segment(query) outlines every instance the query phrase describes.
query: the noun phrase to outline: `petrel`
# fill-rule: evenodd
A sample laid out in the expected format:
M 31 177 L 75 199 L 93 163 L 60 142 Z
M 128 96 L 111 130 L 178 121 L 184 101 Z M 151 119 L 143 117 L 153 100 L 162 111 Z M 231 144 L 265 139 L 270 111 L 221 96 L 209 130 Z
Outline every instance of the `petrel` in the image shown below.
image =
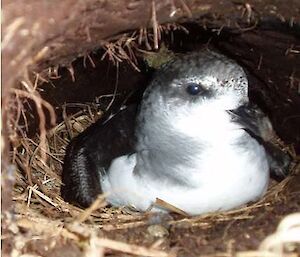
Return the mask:
M 155 205 L 157 198 L 191 215 L 228 210 L 261 198 L 267 190 L 271 169 L 277 176 L 284 177 L 289 163 L 289 157 L 267 141 L 273 132 L 270 120 L 257 106 L 249 102 L 248 93 L 248 81 L 246 73 L 236 62 L 221 54 L 210 50 L 203 50 L 176 57 L 157 70 L 151 82 L 144 92 L 140 105 L 122 105 L 117 112 L 108 114 L 72 140 L 67 149 L 64 164 L 62 178 L 62 196 L 68 201 L 86 207 L 94 201 L 99 193 L 107 193 L 107 201 L 115 206 L 130 206 L 140 211 L 163 211 L 164 207 Z

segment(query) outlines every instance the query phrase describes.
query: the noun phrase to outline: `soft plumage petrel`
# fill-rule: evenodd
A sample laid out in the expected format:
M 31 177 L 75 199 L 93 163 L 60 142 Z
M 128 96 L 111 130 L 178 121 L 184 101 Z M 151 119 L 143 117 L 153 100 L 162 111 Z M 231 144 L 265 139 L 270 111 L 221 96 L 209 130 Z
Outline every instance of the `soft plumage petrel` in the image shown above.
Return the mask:
M 270 166 L 278 165 L 278 160 L 268 153 L 263 143 L 272 132 L 271 123 L 261 110 L 249 103 L 247 76 L 241 67 L 234 61 L 216 52 L 206 50 L 177 57 L 159 69 L 144 93 L 139 109 L 131 106 L 121 108 L 119 112 L 97 122 L 73 140 L 68 147 L 64 163 L 62 195 L 66 200 L 84 206 L 90 205 L 99 193 L 108 193 L 107 201 L 116 206 L 131 206 L 141 211 L 147 211 L 158 198 L 191 215 L 231 209 L 261 198 L 268 188 Z M 162 208 L 156 206 L 150 210 L 158 211 Z M 280 167 L 287 167 L 287 161 L 283 163 Z M 284 173 L 281 168 L 276 173 Z M 127 116 L 126 112 L 135 114 Z

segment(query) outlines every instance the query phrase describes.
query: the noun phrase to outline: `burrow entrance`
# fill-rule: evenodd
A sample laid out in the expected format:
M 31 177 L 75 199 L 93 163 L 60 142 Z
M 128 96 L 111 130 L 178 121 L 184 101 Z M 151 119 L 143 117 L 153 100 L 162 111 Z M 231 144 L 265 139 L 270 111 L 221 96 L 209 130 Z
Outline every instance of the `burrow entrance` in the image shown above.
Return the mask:
M 108 207 L 103 200 L 98 203 L 97 209 L 90 212 L 64 202 L 60 195 L 62 161 L 66 147 L 71 138 L 75 136 L 101 117 L 102 113 L 116 103 L 123 101 L 130 91 L 145 88 L 156 68 L 148 62 L 154 51 L 149 49 L 153 41 L 153 35 L 149 35 L 149 41 L 139 45 L 139 38 L 133 30 L 122 35 L 105 48 L 96 50 L 74 61 L 71 68 L 58 68 L 49 69 L 49 78 L 39 86 L 41 96 L 54 107 L 57 118 L 54 128 L 50 123 L 50 115 L 46 115 L 47 132 L 43 151 L 37 150 L 41 139 L 38 135 L 39 122 L 37 109 L 32 101 L 22 102 L 22 111 L 19 116 L 18 125 L 19 130 L 15 136 L 12 146 L 11 156 L 13 164 L 17 167 L 13 198 L 18 227 L 16 234 L 25 242 L 21 252 L 45 256 L 82 256 L 86 250 L 84 245 L 91 237 L 104 238 L 157 249 L 157 256 L 164 256 L 162 252 L 172 252 L 182 256 L 199 256 L 221 252 L 233 255 L 237 251 L 253 250 L 257 248 L 262 240 L 273 231 L 281 218 L 300 209 L 299 166 L 300 140 L 300 38 L 300 27 L 275 20 L 266 20 L 252 27 L 233 29 L 206 27 L 199 23 L 185 23 L 178 25 L 164 25 L 159 46 L 176 55 L 205 48 L 214 49 L 236 60 L 247 72 L 250 83 L 250 99 L 255 102 L 268 114 L 279 137 L 278 144 L 294 158 L 289 177 L 280 182 L 273 181 L 266 196 L 260 201 L 230 212 L 194 217 L 184 217 L 174 213 L 155 228 L 151 214 L 130 213 L 127 209 Z M 118 249 L 105 246 L 107 256 L 124 256 L 123 248 Z M 44 150 L 46 158 L 42 159 Z M 32 239 L 39 234 L 38 239 Z

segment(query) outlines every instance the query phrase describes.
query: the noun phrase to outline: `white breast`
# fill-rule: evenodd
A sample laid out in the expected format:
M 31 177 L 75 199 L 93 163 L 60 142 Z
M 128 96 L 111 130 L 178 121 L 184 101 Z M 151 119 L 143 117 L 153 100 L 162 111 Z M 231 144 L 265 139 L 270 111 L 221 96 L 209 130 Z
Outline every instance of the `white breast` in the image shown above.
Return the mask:
M 147 210 L 156 199 L 159 198 L 192 215 L 231 209 L 237 207 L 250 201 L 254 201 L 263 195 L 267 188 L 269 177 L 269 169 L 265 154 L 265 150 L 254 139 L 250 138 L 252 147 L 246 151 L 242 148 L 238 148 L 226 145 L 208 149 L 202 157 L 206 160 L 200 159 L 197 167 L 190 172 L 197 184 L 190 187 L 181 185 L 170 185 L 169 181 L 157 180 L 150 180 L 142 176 L 135 176 L 133 173 L 136 161 L 136 154 L 128 156 L 122 156 L 114 160 L 106 176 L 102 182 L 103 191 L 110 194 L 106 199 L 112 204 L 116 206 L 133 206 L 137 209 L 143 211 Z
M 263 195 L 267 188 L 269 179 L 269 168 L 264 148 L 253 138 L 249 135 L 237 124 L 232 122 L 229 115 L 224 109 L 234 108 L 236 103 L 233 96 L 229 96 L 194 107 L 181 105 L 178 109 L 172 107 L 172 115 L 162 109 L 158 110 L 160 119 L 164 118 L 169 126 L 164 129 L 164 137 L 174 133 L 191 140 L 185 140 L 190 143 L 190 148 L 182 145 L 186 141 L 182 140 L 176 141 L 176 135 L 171 143 L 176 147 L 168 147 L 162 143 L 159 148 L 173 149 L 172 155 L 181 156 L 183 161 L 175 164 L 168 162 L 168 165 L 172 165 L 172 175 L 185 176 L 188 184 L 181 184 L 170 180 L 167 176 L 156 179 L 146 174 L 158 174 L 150 170 L 144 170 L 140 164 L 138 175 L 134 172 L 138 153 L 119 157 L 114 160 L 102 182 L 102 188 L 105 193 L 111 193 L 106 199 L 112 204 L 118 206 L 133 206 L 139 210 L 145 211 L 159 198 L 192 215 L 231 209 L 257 199 Z M 143 149 L 148 149 L 152 142 L 144 143 Z M 163 161 L 171 154 L 161 151 L 167 156 L 158 158 Z M 149 134 L 155 128 L 150 124 L 147 131 Z M 162 140 L 157 140 L 157 145 Z

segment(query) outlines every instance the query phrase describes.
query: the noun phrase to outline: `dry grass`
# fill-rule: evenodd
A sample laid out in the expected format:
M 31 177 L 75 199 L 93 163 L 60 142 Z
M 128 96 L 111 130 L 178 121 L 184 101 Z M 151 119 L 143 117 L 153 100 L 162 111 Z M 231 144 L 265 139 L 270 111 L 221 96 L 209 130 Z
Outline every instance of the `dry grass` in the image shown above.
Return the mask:
M 105 256 L 106 252 L 117 253 L 121 256 L 128 254 L 142 256 L 154 256 L 159 257 L 176 256 L 176 251 L 170 251 L 162 250 L 161 241 L 147 247 L 105 238 L 98 231 L 116 231 L 120 234 L 130 228 L 136 228 L 148 225 L 148 213 L 136 213 L 124 208 L 107 208 L 104 196 L 99 196 L 92 206 L 85 210 L 64 202 L 60 195 L 61 179 L 61 172 L 65 150 L 70 140 L 102 115 L 94 105 L 82 105 L 82 111 L 75 114 L 69 115 L 67 105 L 62 112 L 64 120 L 49 131 L 46 130 L 46 117 L 48 113 L 53 126 L 55 122 L 55 116 L 53 108 L 41 98 L 38 89 L 39 82 L 45 81 L 43 75 L 35 74 L 35 82 L 31 84 L 30 79 L 22 80 L 20 89 L 12 89 L 13 96 L 8 108 L 13 115 L 11 115 L 9 136 L 12 144 L 11 159 L 16 168 L 15 175 L 15 185 L 13 193 L 15 216 L 8 215 L 7 219 L 9 230 L 14 236 L 11 257 L 42 256 L 37 254 L 27 254 L 25 249 L 27 244 L 35 240 L 55 238 L 59 241 L 69 241 L 77 245 L 81 249 L 84 256 L 95 257 Z M 153 28 L 142 28 L 138 31 L 117 36 L 101 46 L 106 51 L 101 59 L 108 58 L 115 66 L 124 61 L 129 62 L 135 69 L 139 70 L 136 54 L 148 50 L 158 49 L 164 34 L 172 34 L 176 29 L 189 33 L 184 27 L 174 23 L 163 25 L 158 24 L 155 2 L 151 3 L 151 24 Z M 168 225 L 177 226 L 199 227 L 205 229 L 209 229 L 220 223 L 230 222 L 254 219 L 256 210 L 272 205 L 284 196 L 284 191 L 291 178 L 287 178 L 280 183 L 273 183 L 265 197 L 258 202 L 239 209 L 221 213 L 189 217 L 180 210 L 158 199 L 156 204 L 161 205 L 179 214 L 176 219 L 167 220 Z M 286 218 L 279 226 L 277 231 L 262 242 L 260 247 L 257 251 L 245 252 L 238 252 L 236 256 L 242 257 L 267 256 L 283 256 L 294 257 L 293 253 L 289 254 L 284 253 L 283 245 L 293 248 L 293 243 L 300 242 L 299 228 L 300 224 L 299 216 L 292 216 Z M 39 135 L 33 139 L 28 137 L 25 132 L 28 125 L 24 107 L 27 101 L 33 101 L 36 107 L 38 119 Z M 175 16 L 182 12 L 191 17 L 192 13 L 185 0 L 180 0 L 177 7 L 174 0 L 170 0 L 171 6 L 171 17 Z M 8 32 L 3 41 L 3 48 L 7 47 L 11 39 L 24 22 L 23 18 L 15 20 L 8 28 Z M 39 61 L 49 51 L 49 47 L 44 47 L 34 56 L 24 63 L 25 67 L 32 63 Z M 57 66 L 42 73 L 49 79 L 55 79 L 59 78 Z M 243 12 L 249 24 L 253 13 L 251 5 L 246 3 Z M 211 256 L 234 256 L 229 244 L 228 251 L 224 253 L 216 253 Z M 31 46 L 30 43 L 14 60 L 18 61 Z M 300 169 L 299 162 L 292 167 L 291 173 L 299 173 Z M 84 64 L 88 61 L 95 67 L 91 56 L 87 53 L 84 59 Z M 71 65 L 68 69 L 73 80 L 77 79 Z M 286 148 L 294 158 L 298 158 L 292 148 Z M 282 142 L 277 141 L 283 148 L 287 147 Z M 10 236 L 2 235 L 3 239 Z M 255 25 L 244 30 L 252 29 Z
M 46 117 L 42 107 L 49 113 L 53 124 L 55 116 L 52 107 L 41 98 L 37 90 L 39 81 L 44 82 L 42 76 L 36 74 L 36 79 L 34 83 L 29 83 L 30 80 L 23 80 L 21 89 L 13 89 L 12 93 L 14 97 L 11 104 L 12 113 L 10 139 L 12 146 L 11 158 L 16 168 L 16 181 L 13 193 L 14 206 L 16 214 L 14 218 L 8 217 L 10 231 L 15 235 L 12 256 L 39 256 L 24 254 L 24 248 L 31 240 L 55 238 L 65 241 L 69 240 L 80 247 L 84 255 L 93 257 L 104 256 L 107 251 L 118 253 L 122 256 L 126 254 L 142 256 L 176 256 L 176 251 L 161 250 L 161 240 L 147 247 L 137 245 L 104 238 L 99 231 L 115 231 L 120 234 L 131 228 L 138 228 L 149 225 L 149 213 L 137 213 L 125 208 L 108 208 L 104 196 L 99 196 L 92 206 L 85 210 L 64 202 L 60 195 L 62 165 L 66 147 L 71 139 L 98 119 L 103 114 L 92 104 L 80 105 L 82 111 L 70 115 L 68 111 L 69 105 L 63 106 L 63 121 L 55 126 L 50 131 L 46 131 Z M 129 62 L 135 69 L 139 71 L 136 53 L 145 53 L 145 49 L 150 50 L 157 49 L 164 33 L 172 33 L 172 31 L 180 29 L 188 33 L 185 28 L 176 24 L 159 25 L 156 20 L 155 5 L 152 1 L 152 17 L 153 29 L 142 28 L 137 32 L 122 35 L 103 45 L 105 52 L 101 59 L 107 58 L 116 65 L 124 61 Z M 264 198 L 257 203 L 227 212 L 190 217 L 175 207 L 158 199 L 156 203 L 177 213 L 177 217 L 166 222 L 174 227 L 187 226 L 191 228 L 211 229 L 218 224 L 231 224 L 236 221 L 253 219 L 257 210 L 272 206 L 277 201 L 284 197 L 284 191 L 291 178 L 291 176 L 280 183 L 273 183 Z M 282 223 L 276 233 L 265 240 L 257 251 L 236 253 L 238 257 L 257 256 L 283 256 L 294 257 L 294 255 L 283 255 L 282 244 L 300 242 L 299 231 L 299 223 L 298 216 L 290 219 L 295 226 L 291 226 L 289 222 Z M 27 119 L 24 110 L 24 105 L 29 98 L 36 104 L 39 121 L 39 135 L 33 139 L 26 136 Z M 297 162 L 292 168 L 291 173 L 300 173 L 299 159 L 292 147 L 288 147 L 278 139 L 278 145 L 289 152 Z M 48 78 L 54 79 L 59 78 L 57 67 L 46 71 Z M 229 244 L 228 251 L 224 253 L 216 253 L 211 256 L 234 256 Z M 89 61 L 94 66 L 92 58 L 87 53 L 83 62 Z M 69 70 L 71 77 L 75 80 L 74 69 L 70 65 Z M 184 1 L 180 1 L 185 11 L 189 14 L 189 10 Z M 22 119 L 23 126 L 19 125 Z M 24 234 L 20 231 L 28 231 Z
M 120 234 L 122 230 L 144 226 L 148 224 L 148 214 L 136 213 L 124 208 L 107 208 L 104 196 L 100 196 L 90 208 L 84 210 L 64 202 L 60 195 L 61 178 L 60 177 L 65 149 L 70 139 L 81 132 L 101 115 L 93 105 L 85 105 L 80 112 L 68 116 L 68 104 L 64 108 L 64 121 L 57 125 L 46 134 L 45 145 L 41 148 L 40 142 L 41 138 L 30 139 L 25 136 L 19 139 L 12 153 L 12 159 L 17 167 L 16 176 L 16 184 L 14 190 L 15 209 L 18 228 L 29 230 L 34 235 L 41 237 L 61 237 L 76 242 L 80 245 L 84 244 L 84 250 L 85 256 L 104 256 L 104 249 L 108 249 L 129 254 L 143 256 L 177 256 L 174 252 L 167 252 L 152 248 L 139 246 L 102 238 L 94 230 L 101 229 L 105 231 L 116 231 Z M 264 198 L 258 202 L 242 208 L 222 213 L 202 215 L 194 217 L 180 216 L 174 220 L 168 220 L 169 225 L 176 227 L 184 225 L 208 229 L 218 223 L 239 220 L 254 219 L 254 210 L 271 205 L 281 197 L 285 187 L 291 178 L 287 178 L 280 183 L 273 184 Z M 294 235 L 299 234 L 299 227 L 291 233 L 292 239 L 286 236 L 287 230 L 281 228 L 277 233 L 281 236 L 274 236 L 268 241 L 264 241 L 259 252 L 249 252 L 239 253 L 239 257 L 254 256 L 276 256 L 273 251 L 280 242 L 291 241 L 295 240 Z M 294 165 L 292 173 L 299 172 L 299 163 Z M 21 256 L 17 246 L 15 246 L 15 256 Z M 158 200 L 159 205 L 169 206 Z M 22 238 L 25 246 L 28 239 Z
M 140 71 L 138 67 L 138 60 L 136 54 L 139 53 L 145 53 L 145 50 L 151 51 L 152 50 L 158 50 L 162 40 L 163 35 L 168 35 L 172 38 L 174 38 L 173 33 L 178 30 L 182 31 L 188 34 L 188 30 L 183 26 L 176 23 L 170 23 L 161 25 L 157 23 L 156 19 L 155 4 L 156 3 L 152 2 L 152 17 L 153 29 L 141 28 L 139 30 L 132 33 L 125 33 L 116 37 L 111 39 L 110 41 L 103 44 L 102 47 L 105 51 L 102 57 L 102 59 L 108 58 L 114 65 L 116 65 L 124 61 L 128 62 L 132 67 L 138 71 Z M 84 60 L 88 59 L 93 64 L 88 54 L 87 54 Z

